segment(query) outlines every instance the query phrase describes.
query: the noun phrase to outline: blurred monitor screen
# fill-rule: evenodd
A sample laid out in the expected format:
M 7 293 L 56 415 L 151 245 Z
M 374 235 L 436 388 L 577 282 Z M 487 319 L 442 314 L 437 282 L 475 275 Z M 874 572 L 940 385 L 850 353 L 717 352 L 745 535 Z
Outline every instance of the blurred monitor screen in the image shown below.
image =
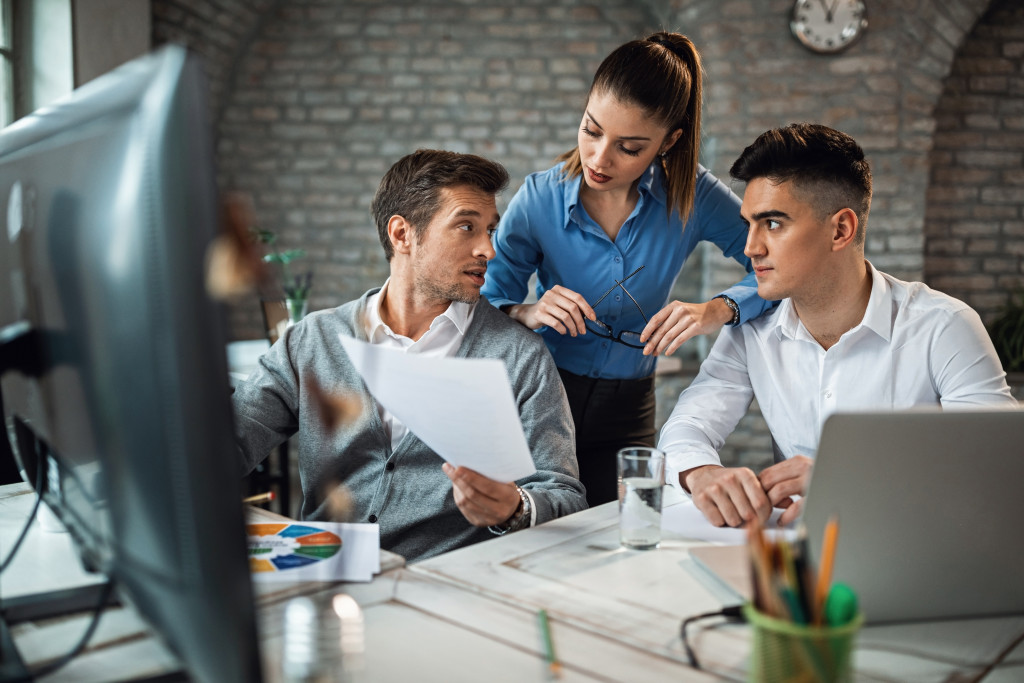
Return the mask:
M 70 531 L 86 568 L 115 578 L 118 595 L 137 609 L 174 651 L 193 680 L 223 683 L 261 680 L 241 499 L 241 468 L 233 438 L 222 313 L 203 288 L 206 249 L 218 232 L 218 211 L 205 85 L 200 64 L 182 48 L 171 45 L 98 78 L 55 105 L 32 114 L 0 132 L 0 219 L 7 223 L 0 236 L 0 330 L 6 330 L 0 349 L 4 418 L 21 470 Z

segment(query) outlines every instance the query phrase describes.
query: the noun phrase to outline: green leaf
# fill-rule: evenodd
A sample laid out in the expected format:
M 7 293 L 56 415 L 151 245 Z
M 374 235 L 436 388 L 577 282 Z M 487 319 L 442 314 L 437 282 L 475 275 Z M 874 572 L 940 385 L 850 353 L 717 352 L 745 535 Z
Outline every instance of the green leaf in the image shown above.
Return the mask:
M 1008 372 L 1012 372 L 1024 370 L 1024 288 L 1011 295 L 999 316 L 989 326 L 989 333 L 1004 369 Z

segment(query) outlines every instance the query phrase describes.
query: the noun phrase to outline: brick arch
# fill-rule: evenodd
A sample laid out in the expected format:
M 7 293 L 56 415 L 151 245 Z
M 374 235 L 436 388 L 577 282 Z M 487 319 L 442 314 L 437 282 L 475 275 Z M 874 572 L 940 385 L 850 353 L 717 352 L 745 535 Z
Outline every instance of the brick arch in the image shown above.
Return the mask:
M 184 44 L 202 56 L 210 90 L 211 120 L 219 121 L 226 94 L 232 89 L 239 58 L 274 8 L 285 0 L 250 0 L 246 2 L 197 2 L 186 0 L 151 0 L 152 24 L 152 42 L 154 46 L 170 42 Z
M 1013 290 L 1024 284 L 1024 84 L 1024 7 L 1016 0 L 994 0 L 960 46 L 935 108 L 936 129 L 934 147 L 930 156 L 930 187 L 925 240 L 925 277 L 930 284 L 972 305 L 990 323 Z

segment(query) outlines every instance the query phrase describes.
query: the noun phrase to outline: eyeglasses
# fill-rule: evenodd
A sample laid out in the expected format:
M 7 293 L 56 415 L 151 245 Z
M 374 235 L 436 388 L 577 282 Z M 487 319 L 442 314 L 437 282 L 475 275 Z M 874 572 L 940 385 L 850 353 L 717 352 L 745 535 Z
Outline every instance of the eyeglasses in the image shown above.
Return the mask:
M 642 349 L 646 346 L 640 339 L 642 333 L 633 331 L 623 330 L 616 334 L 611 326 L 598 320 L 594 321 L 585 318 L 586 329 L 602 338 L 606 338 L 631 348 Z M 646 324 L 648 320 L 640 305 L 624 286 L 624 282 L 632 277 L 646 266 L 642 265 L 621 280 L 616 280 L 614 285 L 601 296 L 598 300 L 591 304 L 591 308 L 595 307 L 617 288 L 621 288 L 639 310 Z

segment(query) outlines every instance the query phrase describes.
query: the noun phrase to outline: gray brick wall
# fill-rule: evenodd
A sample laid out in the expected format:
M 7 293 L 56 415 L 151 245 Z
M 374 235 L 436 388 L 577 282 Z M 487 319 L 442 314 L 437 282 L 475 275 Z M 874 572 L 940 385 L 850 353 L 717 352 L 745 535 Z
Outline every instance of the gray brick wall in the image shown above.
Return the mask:
M 1024 6 L 1017 0 L 997 0 L 977 24 L 961 48 L 936 109 L 937 124 L 931 156 L 931 177 L 926 214 L 925 279 L 933 286 L 970 303 L 990 323 L 1015 289 L 1024 285 Z
M 277 232 L 283 247 L 304 247 L 315 276 L 311 309 L 331 307 L 358 296 L 387 277 L 387 267 L 367 208 L 380 177 L 397 158 L 419 147 L 438 147 L 488 156 L 504 163 L 515 181 L 498 205 L 501 209 L 527 173 L 549 167 L 555 156 L 573 146 L 589 79 L 600 60 L 615 46 L 653 29 L 654 22 L 643 6 L 622 2 L 592 4 L 539 0 L 509 4 L 409 0 L 389 3 L 321 0 L 293 0 L 264 4 L 265 12 L 255 20 L 226 2 L 202 13 L 190 9 L 201 2 L 156 2 L 157 39 L 191 33 L 191 43 L 204 46 L 211 38 L 195 17 L 219 24 L 238 24 L 234 64 L 210 70 L 213 82 L 221 82 L 215 107 L 220 181 L 224 190 L 240 190 L 252 198 L 258 226 Z M 236 302 L 231 311 L 232 334 L 242 339 L 261 334 L 260 310 L 254 297 Z M 216 63 L 222 56 L 205 52 Z
M 513 3 L 460 0 L 152 0 L 154 44 L 172 40 L 190 45 L 206 58 L 221 187 L 251 195 L 258 226 L 278 232 L 284 247 L 304 247 L 315 275 L 312 308 L 333 307 L 384 281 L 388 271 L 367 208 L 382 172 L 400 156 L 419 147 L 440 147 L 486 155 L 508 166 L 514 185 L 499 203 L 500 210 L 527 173 L 549 167 L 554 156 L 573 145 L 588 81 L 600 60 L 620 43 L 666 27 L 690 35 L 701 50 L 707 70 L 703 162 L 721 177 L 745 145 L 766 128 L 799 120 L 826 123 L 856 136 L 872 159 L 876 189 L 868 232 L 867 255 L 878 267 L 902 278 L 921 279 L 965 299 L 986 313 L 999 305 L 1012 282 L 1019 281 L 1024 239 L 1022 150 L 1024 21 L 1019 0 L 892 0 L 869 3 L 870 29 L 848 52 L 828 57 L 810 54 L 788 35 L 790 0 L 519 0 Z M 688 263 L 674 290 L 679 299 L 707 298 L 737 279 L 740 271 L 711 250 Z M 754 409 L 726 447 L 729 461 L 754 464 L 768 452 L 764 423 Z M 252 339 L 263 334 L 257 298 L 248 296 L 229 307 L 232 336 Z M 659 378 L 659 425 L 689 378 Z M 677 354 L 693 361 L 699 345 L 691 343 Z

